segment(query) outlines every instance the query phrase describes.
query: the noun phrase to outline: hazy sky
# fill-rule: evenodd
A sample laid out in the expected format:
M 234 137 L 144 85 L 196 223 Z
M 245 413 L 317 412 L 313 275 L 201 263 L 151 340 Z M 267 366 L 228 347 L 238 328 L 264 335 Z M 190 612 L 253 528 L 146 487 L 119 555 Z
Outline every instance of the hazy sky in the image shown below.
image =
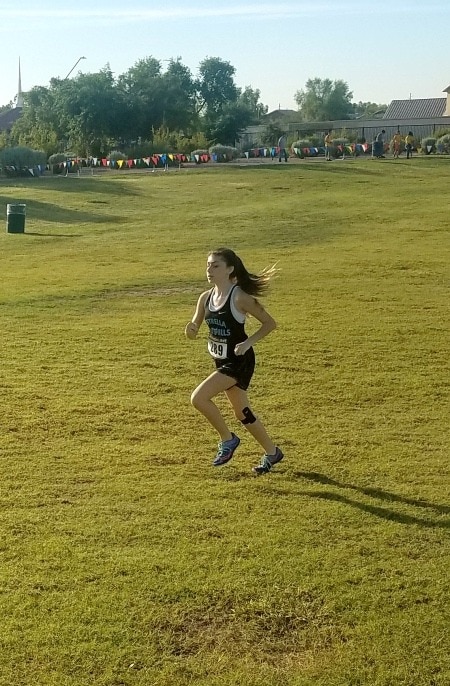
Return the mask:
M 116 77 L 125 72 L 138 60 L 150 56 L 163 60 L 179 57 L 195 76 L 201 61 L 206 57 L 219 57 L 230 62 L 236 69 L 235 79 L 238 86 L 260 89 L 262 102 L 271 109 L 295 108 L 294 93 L 304 88 L 308 78 L 339 79 L 346 81 L 355 101 L 369 101 L 387 104 L 394 99 L 444 97 L 443 89 L 450 85 L 449 37 L 450 33 L 450 0 L 347 0 L 312 1 L 306 0 L 265 0 L 250 2 L 243 0 L 80 0 L 72 3 L 59 0 L 0 0 L 0 38 L 1 50 L 0 105 L 8 104 L 17 94 L 19 56 L 21 61 L 22 90 L 26 91 L 37 85 L 47 86 L 53 76 L 64 78 L 81 56 L 85 56 L 72 73 L 98 71 L 108 63 Z

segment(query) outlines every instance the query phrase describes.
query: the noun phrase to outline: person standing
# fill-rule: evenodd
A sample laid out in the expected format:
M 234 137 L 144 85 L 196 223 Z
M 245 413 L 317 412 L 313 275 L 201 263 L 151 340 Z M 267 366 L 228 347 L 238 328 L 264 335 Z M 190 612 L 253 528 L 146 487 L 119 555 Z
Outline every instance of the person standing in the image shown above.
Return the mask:
M 286 147 L 286 138 L 284 134 L 283 134 L 279 137 L 278 142 L 279 160 L 280 164 L 283 156 L 286 163 L 288 162 L 288 157 Z
M 400 154 L 401 144 L 401 134 L 399 128 L 396 133 L 393 135 L 392 142 L 393 157 L 398 159 Z
M 331 154 L 333 145 L 332 130 L 330 129 L 326 134 L 324 138 L 325 154 L 325 158 L 327 161 L 331 161 Z
M 405 138 L 405 143 L 406 155 L 407 159 L 412 158 L 412 153 L 414 142 L 414 138 L 413 134 L 410 130 Z
M 384 158 L 384 136 L 386 132 L 383 128 L 382 131 L 377 134 L 374 141 L 372 148 L 372 156 L 379 158 Z
M 255 363 L 254 345 L 276 328 L 276 322 L 255 297 L 265 293 L 275 268 L 268 269 L 258 274 L 249 273 L 240 258 L 229 248 L 219 248 L 208 254 L 206 266 L 206 276 L 212 288 L 202 293 L 199 297 L 194 315 L 185 328 L 185 336 L 194 340 L 204 320 L 209 328 L 208 349 L 216 368 L 191 394 L 191 404 L 201 412 L 219 434 L 220 439 L 217 453 L 213 461 L 213 466 L 221 466 L 229 462 L 240 443 L 240 439 L 235 433 L 231 432 L 213 398 L 224 391 L 234 411 L 236 417 L 261 446 L 264 451 L 260 464 L 252 469 L 258 475 L 267 474 L 284 456 L 280 448 L 274 444 L 260 420 L 254 414 L 250 406 L 247 390 L 254 371 Z M 245 331 L 245 321 L 247 314 L 253 317 L 262 324 L 249 338 Z

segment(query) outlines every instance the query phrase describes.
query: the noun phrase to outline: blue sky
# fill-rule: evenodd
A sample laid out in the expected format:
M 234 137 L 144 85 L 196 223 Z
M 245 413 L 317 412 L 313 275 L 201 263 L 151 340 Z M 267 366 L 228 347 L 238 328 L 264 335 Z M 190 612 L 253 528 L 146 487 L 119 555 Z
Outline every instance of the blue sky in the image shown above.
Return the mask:
M 235 81 L 241 87 L 250 86 L 261 91 L 261 99 L 270 109 L 295 107 L 294 93 L 303 88 L 310 77 L 346 80 L 355 101 L 389 102 L 394 99 L 444 97 L 443 89 L 450 85 L 450 63 L 448 50 L 450 30 L 450 0 L 379 0 L 329 0 L 263 0 L 257 1 L 235 0 L 78 0 L 72 3 L 55 0 L 0 0 L 0 42 L 1 46 L 0 105 L 7 104 L 17 93 L 19 56 L 21 61 L 22 89 L 27 90 L 36 85 L 47 86 L 52 76 L 65 77 L 80 56 L 86 56 L 73 71 L 96 72 L 108 63 L 116 76 L 124 72 L 138 60 L 150 55 L 162 61 L 178 55 L 196 76 L 199 63 L 206 57 L 219 57 L 230 62 L 236 69 Z

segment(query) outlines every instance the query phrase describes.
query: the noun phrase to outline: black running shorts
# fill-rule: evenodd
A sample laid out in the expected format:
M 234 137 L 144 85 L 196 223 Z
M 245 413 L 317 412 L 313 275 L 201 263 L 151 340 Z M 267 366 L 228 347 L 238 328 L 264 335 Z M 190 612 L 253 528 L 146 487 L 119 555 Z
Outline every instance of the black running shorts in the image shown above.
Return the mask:
M 236 380 L 236 385 L 243 390 L 247 390 L 254 372 L 255 364 L 255 356 L 253 348 L 251 348 L 242 356 L 236 356 L 232 359 L 219 360 L 219 359 L 214 360 L 218 371 Z

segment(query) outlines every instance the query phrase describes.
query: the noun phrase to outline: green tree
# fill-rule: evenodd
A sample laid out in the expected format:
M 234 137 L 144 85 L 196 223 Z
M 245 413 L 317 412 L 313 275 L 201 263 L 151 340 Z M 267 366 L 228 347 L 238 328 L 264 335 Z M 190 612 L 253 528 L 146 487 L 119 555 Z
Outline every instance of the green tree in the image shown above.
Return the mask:
M 228 62 L 216 57 L 203 60 L 200 65 L 197 83 L 198 99 L 198 111 L 202 113 L 202 129 L 207 139 L 217 143 L 234 146 L 241 132 L 250 124 L 258 121 L 259 117 L 269 109 L 259 101 L 260 91 L 247 86 L 242 92 L 236 85 L 234 81 L 235 68 Z
M 160 61 L 150 56 L 136 62 L 129 70 L 118 77 L 118 87 L 121 92 L 127 107 L 127 123 L 124 133 L 124 138 L 147 138 L 152 130 L 158 128 L 164 124 L 165 103 L 163 95 L 164 88 L 162 78 Z
M 274 146 L 277 142 L 281 135 L 282 135 L 286 132 L 278 122 L 270 122 L 262 134 L 261 138 L 261 142 L 265 145 L 270 146 Z
M 376 113 L 387 110 L 387 105 L 370 102 L 364 102 L 360 101 L 357 103 L 352 103 L 353 110 L 355 118 L 364 117 L 370 118 Z
M 268 110 L 268 106 L 263 104 L 259 101 L 260 95 L 260 89 L 254 89 L 250 86 L 246 86 L 242 92 L 240 92 L 238 100 L 244 105 L 246 105 L 250 112 L 252 113 L 254 121 L 259 121 L 262 115 L 267 114 Z
M 65 80 L 60 83 L 57 106 L 61 107 L 61 113 L 68 121 L 68 132 L 71 144 L 82 154 L 99 154 L 106 151 L 109 141 L 113 141 L 120 137 L 127 120 L 127 114 L 125 100 L 118 91 L 111 71 L 108 65 L 98 73 L 90 74 L 79 74 L 75 79 Z
M 152 139 L 152 131 L 167 130 L 169 134 L 177 132 L 188 139 L 201 132 L 208 140 L 234 145 L 241 131 L 267 111 L 267 107 L 260 102 L 260 91 L 249 86 L 241 91 L 234 82 L 235 67 L 220 58 L 206 58 L 200 63 L 198 79 L 194 79 L 189 69 L 178 58 L 170 60 L 166 72 L 162 72 L 160 61 L 150 56 L 137 62 L 115 80 L 108 64 L 97 73 L 79 74 L 75 78 L 67 79 L 52 78 L 49 87 L 35 87 L 25 95 L 25 105 L 22 116 L 11 131 L 11 142 L 45 150 L 48 155 L 69 149 L 80 155 L 103 155 L 118 146 L 123 147 L 140 140 Z
M 53 87 L 49 88 L 38 86 L 24 94 L 24 108 L 21 116 L 12 127 L 11 134 L 11 144 L 44 150 L 49 155 L 53 153 L 58 149 L 59 142 L 64 136 L 65 122 L 55 108 L 55 91 Z
M 171 59 L 166 72 L 162 76 L 162 96 L 164 105 L 163 114 L 163 124 L 173 131 L 182 131 L 185 133 L 190 133 L 198 130 L 198 118 L 196 108 L 196 85 L 193 77 L 188 67 L 182 64 L 181 60 L 178 56 L 177 60 Z
M 340 119 L 349 119 L 353 110 L 351 101 L 354 94 L 349 91 L 347 83 L 341 80 L 332 81 L 329 79 L 314 78 L 307 81 L 306 86 L 304 90 L 297 91 L 294 97 L 298 106 L 300 115 L 303 121 L 330 121 Z
M 10 101 L 9 104 L 0 106 L 0 114 L 4 112 L 14 108 L 14 104 L 13 101 Z
M 235 146 L 237 140 L 244 129 L 254 121 L 254 114 L 249 108 L 246 103 L 243 103 L 238 101 L 225 104 L 219 113 L 216 113 L 212 116 L 207 114 L 204 119 L 204 132 L 206 137 L 210 140 L 224 145 Z
M 239 93 L 234 81 L 235 68 L 228 62 L 215 57 L 205 59 L 200 63 L 199 70 L 199 76 L 197 80 L 198 100 L 198 111 L 210 115 L 219 113 L 226 103 L 232 102 L 236 101 Z

